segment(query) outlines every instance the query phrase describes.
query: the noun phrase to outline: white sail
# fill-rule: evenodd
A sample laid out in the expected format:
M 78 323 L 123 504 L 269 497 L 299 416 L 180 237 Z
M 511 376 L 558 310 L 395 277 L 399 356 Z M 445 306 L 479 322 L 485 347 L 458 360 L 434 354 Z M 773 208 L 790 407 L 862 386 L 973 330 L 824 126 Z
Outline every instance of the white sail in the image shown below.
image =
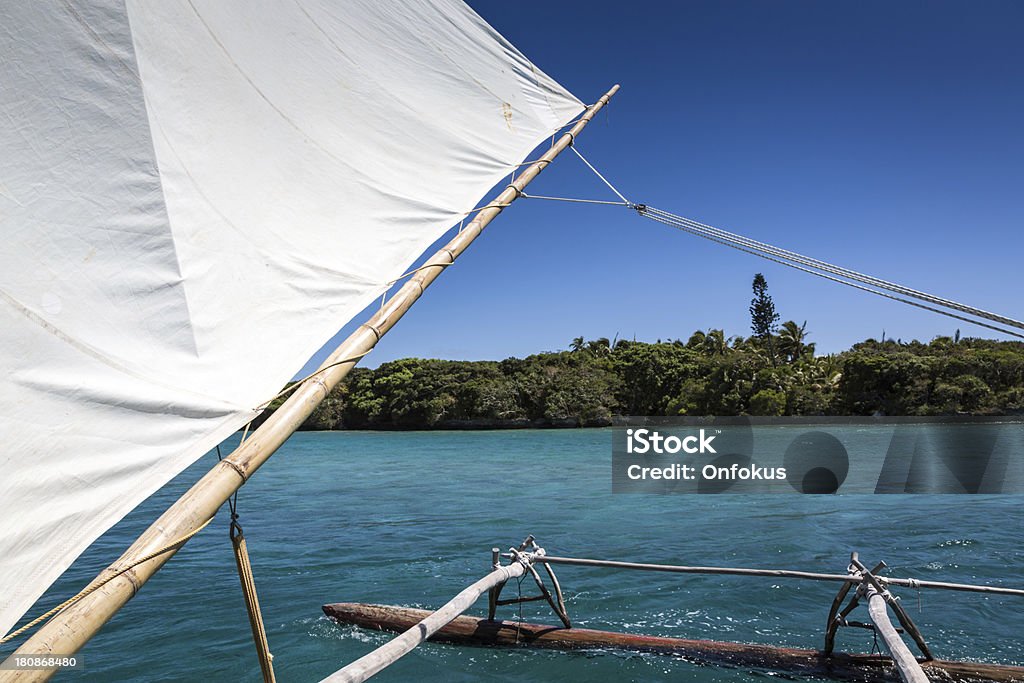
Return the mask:
M 36 0 L 2 3 L 0 37 L 0 546 L 0 633 L 4 633 L 91 542 L 151 493 L 247 421 L 327 339 L 371 301 L 538 144 L 582 110 L 581 102 L 539 70 L 463 3 L 452 0 L 381 2 L 377 0 Z

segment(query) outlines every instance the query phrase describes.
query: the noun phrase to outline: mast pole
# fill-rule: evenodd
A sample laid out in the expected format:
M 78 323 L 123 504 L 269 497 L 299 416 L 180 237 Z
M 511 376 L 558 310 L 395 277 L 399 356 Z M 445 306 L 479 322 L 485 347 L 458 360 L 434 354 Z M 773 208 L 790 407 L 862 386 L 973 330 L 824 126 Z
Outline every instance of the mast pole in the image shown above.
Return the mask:
M 571 129 L 556 140 L 540 159 L 527 167 L 458 234 L 428 260 L 428 264 L 408 280 L 383 307 L 336 348 L 321 366 L 323 370 L 302 383 L 282 405 L 232 453 L 216 465 L 160 516 L 129 548 L 121 557 L 96 577 L 90 585 L 100 582 L 156 550 L 193 532 L 210 519 L 227 500 L 298 428 L 328 394 L 398 321 L 441 273 L 463 253 L 497 215 L 519 197 L 525 187 L 566 148 L 619 89 L 617 83 L 583 114 Z M 139 564 L 58 614 L 43 626 L 10 656 L 54 654 L 69 655 L 78 651 L 175 553 L 174 549 Z M 0 680 L 47 680 L 56 670 L 0 670 Z

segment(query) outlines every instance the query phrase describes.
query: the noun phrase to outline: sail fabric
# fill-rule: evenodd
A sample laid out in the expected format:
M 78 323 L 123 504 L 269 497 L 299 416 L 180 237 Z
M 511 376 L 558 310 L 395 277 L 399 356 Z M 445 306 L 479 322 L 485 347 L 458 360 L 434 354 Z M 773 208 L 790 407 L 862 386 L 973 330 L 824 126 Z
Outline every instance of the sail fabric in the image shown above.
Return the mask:
M 467 6 L 454 0 L 33 0 L 0 6 L 0 513 L 0 633 L 5 633 L 88 545 L 145 498 L 246 422 L 328 339 L 374 299 L 540 143 L 583 110 L 580 101 L 535 66 Z

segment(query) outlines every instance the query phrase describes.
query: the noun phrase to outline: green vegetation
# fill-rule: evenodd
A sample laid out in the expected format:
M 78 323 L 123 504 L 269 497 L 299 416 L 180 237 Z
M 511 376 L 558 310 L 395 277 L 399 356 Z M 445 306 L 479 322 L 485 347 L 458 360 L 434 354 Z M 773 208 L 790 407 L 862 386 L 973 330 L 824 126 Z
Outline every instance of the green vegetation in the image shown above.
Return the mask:
M 687 339 L 653 343 L 574 339 L 569 349 L 495 362 L 404 359 L 386 363 L 375 369 L 356 368 L 303 426 L 307 429 L 413 429 L 607 425 L 613 415 L 897 415 L 996 414 L 1024 412 L 1024 343 L 938 337 L 929 343 L 868 340 L 836 355 L 815 356 L 804 325 L 789 321 L 765 337 L 726 337 L 722 330 L 697 331 Z
M 470 362 L 409 358 L 386 363 L 373 370 L 356 367 L 304 424 L 302 429 L 446 429 L 609 426 L 614 415 L 676 416 L 739 415 L 778 416 L 863 415 L 918 416 L 965 414 L 990 415 L 1024 413 L 1024 343 L 965 338 L 938 337 L 929 343 L 869 339 L 840 354 L 817 356 L 804 324 L 788 321 L 781 323 L 765 279 L 759 272 L 752 281 L 754 295 L 749 308 L 753 337 L 727 337 L 722 329 L 694 332 L 687 341 L 644 342 L 573 339 L 567 351 L 541 353 L 521 359 Z M 273 403 L 263 418 L 281 402 Z

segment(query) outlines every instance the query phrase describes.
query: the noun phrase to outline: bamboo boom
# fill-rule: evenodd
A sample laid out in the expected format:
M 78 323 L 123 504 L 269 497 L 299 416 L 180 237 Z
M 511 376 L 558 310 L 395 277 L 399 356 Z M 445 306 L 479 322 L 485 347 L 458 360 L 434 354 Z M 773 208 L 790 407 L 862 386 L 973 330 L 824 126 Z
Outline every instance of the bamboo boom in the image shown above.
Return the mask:
M 523 575 L 527 570 L 526 564 L 515 562 L 509 565 L 496 568 L 489 574 L 457 594 L 454 598 L 436 611 L 425 613 L 424 617 L 389 642 L 323 679 L 322 683 L 361 683 L 395 662 L 468 610 L 485 592 L 509 580 Z
M 893 626 L 888 615 L 886 602 L 882 594 L 877 591 L 875 587 L 869 584 L 867 588 L 868 610 L 876 632 L 882 639 L 893 660 L 901 678 L 904 683 L 928 683 L 928 679 L 921 666 Z
M 847 574 L 832 574 L 779 569 L 768 569 L 692 566 L 654 564 L 543 555 L 534 557 L 534 562 L 557 564 L 679 573 L 750 576 L 759 576 L 777 578 L 789 578 L 857 584 L 863 579 L 859 576 Z M 1002 587 L 883 577 L 877 577 L 886 584 L 914 588 L 926 588 L 1020 596 L 1024 596 L 1024 589 L 1006 588 Z
M 417 271 L 382 308 L 335 349 L 321 366 L 324 370 L 302 383 L 282 405 L 231 454 L 215 466 L 151 525 L 120 558 L 97 576 L 92 583 L 100 581 L 151 552 L 183 537 L 211 518 L 224 503 L 298 428 L 319 404 L 386 332 L 390 330 L 448 265 L 461 255 L 490 222 L 520 195 L 523 189 L 555 158 L 568 147 L 585 126 L 620 88 L 616 84 L 586 111 L 569 131 L 561 136 L 536 162 L 530 165 L 460 232 L 428 261 L 429 265 Z M 54 617 L 19 648 L 14 655 L 69 654 L 77 652 L 141 587 L 177 550 L 171 550 L 138 565 Z M 0 671 L 0 680 L 47 680 L 56 670 Z

